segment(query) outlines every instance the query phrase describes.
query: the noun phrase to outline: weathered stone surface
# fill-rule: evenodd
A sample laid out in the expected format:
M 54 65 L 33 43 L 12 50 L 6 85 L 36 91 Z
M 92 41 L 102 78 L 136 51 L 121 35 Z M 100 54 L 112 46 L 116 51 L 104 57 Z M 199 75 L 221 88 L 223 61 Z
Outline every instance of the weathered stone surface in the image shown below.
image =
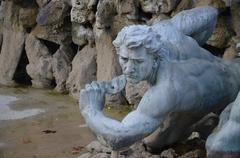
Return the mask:
M 38 38 L 53 42 L 59 44 L 66 43 L 66 44 L 71 42 L 71 29 L 70 31 L 71 26 L 64 26 L 64 28 L 60 28 L 46 27 L 41 26 L 37 25 L 32 31 L 31 34 L 32 34 Z
M 96 41 L 97 59 L 97 80 L 101 80 L 103 81 L 110 80 L 114 77 L 118 76 L 121 72 L 121 69 L 119 64 L 117 55 L 114 51 L 114 49 L 112 43 L 112 39 L 111 35 L 110 35 L 105 32 L 97 32 L 99 33 L 96 37 L 95 43 Z M 125 102 L 123 95 L 118 93 L 119 94 L 115 94 L 107 95 L 106 100 L 106 104 L 119 104 Z
M 39 38 L 47 40 L 56 43 L 60 44 L 63 43 L 71 43 L 71 23 L 67 22 L 66 22 L 69 15 L 68 8 L 69 10 L 69 5 L 67 4 L 63 1 L 57 1 L 59 0 L 55 1 L 50 2 L 42 8 L 40 10 L 37 16 L 36 20 L 38 24 L 33 30 L 31 33 L 35 36 Z
M 72 3 L 71 16 L 71 21 L 74 22 L 81 24 L 87 23 L 88 22 L 93 23 L 94 21 L 94 16 L 95 14 L 93 10 L 97 4 L 97 0 L 89 0 L 91 1 L 85 0 L 76 0 Z
M 212 35 L 207 42 L 207 44 L 208 44 L 217 48 L 223 48 L 227 45 L 229 41 L 231 36 L 225 21 L 223 17 L 222 19 L 221 16 L 218 20 L 216 27 Z
M 10 85 L 14 84 L 14 81 L 12 81 L 14 74 L 21 56 L 23 50 L 25 38 L 25 33 L 21 25 L 19 25 L 19 21 L 18 17 L 19 13 L 19 7 L 15 5 L 10 1 L 6 1 L 5 4 L 5 13 L 3 27 L 3 39 L 1 52 L 0 57 L 0 65 L 1 63 L 0 72 L 0 82 L 1 84 Z
M 29 34 L 26 39 L 25 47 L 27 56 L 29 61 L 29 63 L 26 68 L 27 72 L 32 79 L 32 85 L 33 87 L 42 88 L 51 87 L 51 83 L 53 79 L 52 66 L 52 57 L 48 50 L 46 46 L 40 42 L 37 38 L 30 34 Z
M 163 1 L 153 0 L 150 1 L 146 0 L 140 0 L 140 3 L 143 11 L 149 13 L 168 13 L 174 9 L 176 7 L 180 0 L 161 0 Z
M 1 49 L 3 38 L 3 23 L 4 19 L 5 5 L 4 6 L 5 2 L 1 2 L 0 9 L 0 51 Z
M 126 98 L 128 102 L 129 103 L 133 105 L 137 105 L 140 101 L 142 97 L 146 91 L 149 87 L 148 83 L 146 82 L 141 82 L 137 84 L 135 84 L 127 83 L 126 88 Z
M 160 157 L 163 158 L 173 158 L 177 157 L 177 154 L 175 152 L 175 150 L 174 150 L 170 148 L 170 149 L 165 150 L 161 152 Z
M 92 141 L 91 143 L 86 146 L 87 151 L 92 152 L 98 152 L 99 153 L 100 152 L 109 153 L 112 151 L 110 149 L 102 145 L 97 141 Z
M 36 7 L 30 7 L 26 8 L 21 8 L 19 11 L 19 17 L 20 23 L 24 28 L 33 27 L 36 23 L 36 19 L 38 11 L 38 8 Z
M 194 7 L 205 6 L 211 6 L 217 9 L 218 9 L 219 12 L 221 12 L 225 11 L 227 6 L 226 5 L 224 1 L 222 0 L 198 0 L 194 1 Z
M 96 48 L 92 48 L 89 46 L 85 46 L 82 50 L 77 53 L 72 62 L 72 71 L 71 71 L 67 80 L 67 87 L 69 91 L 70 95 L 77 99 L 79 98 L 79 92 L 83 87 L 84 89 L 85 84 L 89 83 L 94 80 L 96 80 L 96 73 L 97 69 L 96 58 Z
M 71 48 L 64 45 L 61 45 L 59 49 L 57 51 L 53 56 L 52 61 L 53 75 L 55 79 L 57 86 L 56 84 L 55 90 L 61 93 L 65 93 L 67 91 L 66 86 L 66 81 L 71 70 L 71 64 L 74 54 Z
M 114 16 L 118 14 L 117 13 L 115 2 L 112 0 L 100 0 L 97 6 L 96 18 L 96 22 L 95 25 L 98 29 L 101 29 L 110 28 L 113 20 Z
M 223 58 L 226 59 L 230 60 L 235 58 L 237 55 L 236 47 L 232 46 L 230 46 L 230 47 L 226 49 L 223 55 Z
M 67 4 L 62 1 L 56 0 L 52 0 L 42 8 L 40 10 L 38 14 L 36 19 L 37 23 L 41 26 L 51 25 L 55 25 L 61 23 L 67 15 L 67 11 L 69 7 Z
M 40 8 L 41 8 L 46 5 L 49 1 L 50 0 L 36 0 L 37 3 Z
M 84 27 L 84 26 L 78 23 L 73 23 L 72 26 L 72 38 L 73 42 L 79 46 L 83 46 L 88 44 L 92 46 L 94 45 L 94 35 L 92 29 Z
M 188 9 L 191 9 L 192 8 L 194 3 L 193 0 L 181 0 L 179 4 L 177 5 L 176 10 L 175 8 L 171 14 L 171 16 L 173 16 L 180 12 L 181 11 Z
M 120 15 L 122 17 L 126 17 L 125 21 L 136 21 L 139 17 L 139 2 L 135 0 L 130 0 L 126 1 L 116 1 L 116 8 L 118 15 Z
M 191 151 L 177 158 L 205 158 L 206 156 L 204 151 L 202 150 L 196 149 L 198 150 Z
M 90 153 L 86 153 L 84 154 L 83 154 L 77 158 L 91 158 L 92 154 Z
M 239 12 L 240 8 L 240 4 L 239 1 L 235 0 L 231 7 L 231 14 L 232 18 L 231 20 L 233 27 L 234 30 L 238 37 L 239 36 L 240 38 L 240 10 Z

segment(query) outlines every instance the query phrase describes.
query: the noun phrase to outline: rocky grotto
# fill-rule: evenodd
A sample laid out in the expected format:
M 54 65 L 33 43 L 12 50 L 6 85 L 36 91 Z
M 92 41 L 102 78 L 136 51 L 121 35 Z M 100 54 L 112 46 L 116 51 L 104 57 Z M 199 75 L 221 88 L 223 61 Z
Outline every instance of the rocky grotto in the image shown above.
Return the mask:
M 86 84 L 96 80 L 98 81 L 109 80 L 122 74 L 116 51 L 112 43 L 121 29 L 125 26 L 136 24 L 142 24 L 153 25 L 162 20 L 170 19 L 180 12 L 184 10 L 207 5 L 216 8 L 218 12 L 218 16 L 216 26 L 211 37 L 201 46 L 214 55 L 227 60 L 232 60 L 240 55 L 240 0 L 125 0 L 22 0 L 0 0 L 0 85 L 8 86 L 25 85 L 40 88 L 54 89 L 57 93 L 68 94 L 78 100 L 80 90 L 84 88 Z M 121 105 L 132 105 L 136 108 L 143 95 L 149 87 L 148 82 L 140 82 L 137 84 L 127 83 L 125 89 L 120 93 L 107 95 L 106 100 L 106 104 L 114 106 Z M 178 157 L 174 150 L 166 150 L 160 155 L 149 155 L 142 146 L 137 144 L 123 154 L 138 157 L 155 157 L 153 156 L 165 157 L 169 156 Z M 216 126 L 218 117 L 222 111 L 210 114 L 204 117 L 205 125 L 202 122 L 194 126 L 201 126 L 203 141 L 210 134 L 212 129 Z M 184 157 L 201 157 L 202 151 L 194 151 L 190 153 Z M 100 149 L 99 153 L 109 156 L 108 151 Z M 220 124 L 216 131 L 224 128 Z M 211 134 L 212 139 L 216 138 Z

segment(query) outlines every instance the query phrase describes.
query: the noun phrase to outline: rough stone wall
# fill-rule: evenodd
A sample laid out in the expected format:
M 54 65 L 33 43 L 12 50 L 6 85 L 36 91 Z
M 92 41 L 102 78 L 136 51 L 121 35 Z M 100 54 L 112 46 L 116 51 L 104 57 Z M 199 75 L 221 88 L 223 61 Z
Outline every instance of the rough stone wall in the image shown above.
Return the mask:
M 24 62 L 25 75 L 30 77 L 32 86 L 43 88 L 50 87 L 61 93 L 68 93 L 77 99 L 80 90 L 85 84 L 95 80 L 110 80 L 121 73 L 121 71 L 115 51 L 112 42 L 118 33 L 124 26 L 134 24 L 151 24 L 157 21 L 170 18 L 183 10 L 199 6 L 209 5 L 218 9 L 219 15 L 217 26 L 213 34 L 204 46 L 214 54 L 227 59 L 231 59 L 235 57 L 240 49 L 240 0 L 153 0 L 149 1 L 143 0 L 130 0 L 126 1 L 118 0 L 7 0 L 1 1 L 0 12 L 0 83 L 4 85 L 13 85 L 19 82 L 14 79 L 19 74 L 16 70 L 19 63 Z M 120 94 L 107 96 L 107 104 L 122 104 L 127 102 L 131 104 L 136 104 L 144 93 L 148 86 L 145 82 L 138 85 L 127 85 L 126 91 Z M 25 53 L 27 57 L 28 61 L 19 61 Z

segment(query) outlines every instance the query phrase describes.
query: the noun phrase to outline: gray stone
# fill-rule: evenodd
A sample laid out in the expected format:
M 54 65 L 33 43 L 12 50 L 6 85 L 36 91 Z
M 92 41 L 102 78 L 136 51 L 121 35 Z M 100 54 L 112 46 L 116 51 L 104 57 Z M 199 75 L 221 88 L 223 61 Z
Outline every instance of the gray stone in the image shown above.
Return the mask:
M 92 156 L 92 154 L 90 153 L 87 153 L 83 154 L 77 158 L 91 158 Z
M 92 156 L 92 158 L 110 158 L 110 155 L 106 153 L 99 153 L 97 154 Z
M 50 26 L 50 27 L 41 26 L 37 25 L 30 33 L 38 38 L 42 39 L 56 43 L 60 45 L 64 43 L 65 44 L 67 44 L 71 42 L 71 29 L 70 31 L 71 26 L 61 26 L 61 28 L 55 28 Z
M 94 42 L 94 37 L 93 30 L 89 28 L 87 28 L 82 25 L 78 23 L 72 23 L 72 38 L 73 42 L 79 46 L 83 46 L 88 44 L 92 46 L 94 45 L 95 41 Z
M 125 90 L 126 88 L 126 98 L 129 104 L 135 105 L 137 106 L 140 101 L 142 97 L 149 87 L 148 83 L 144 81 L 142 82 L 141 82 L 137 84 L 127 83 Z
M 161 152 L 160 157 L 163 158 L 176 158 L 177 156 L 178 155 L 174 152 L 176 151 L 174 150 L 170 148 L 170 149 L 165 150 Z
M 157 12 L 164 13 L 168 13 L 174 9 L 176 7 L 180 0 L 161 0 L 163 1 L 153 0 L 150 1 L 146 0 L 140 0 L 140 3 L 142 8 L 144 12 L 151 13 L 159 13 Z
M 69 91 L 70 95 L 77 99 L 79 96 L 79 92 L 83 87 L 84 89 L 85 84 L 89 83 L 92 81 L 96 80 L 96 73 L 97 69 L 96 58 L 96 48 L 92 48 L 89 46 L 85 46 L 82 50 L 77 53 L 72 62 L 72 71 L 71 71 L 67 80 L 67 88 Z
M 35 24 L 36 26 L 36 19 L 38 11 L 38 8 L 36 7 L 30 7 L 26 8 L 21 8 L 19 11 L 19 20 L 21 25 L 25 28 L 29 28 L 34 26 Z
M 19 7 L 15 5 L 10 1 L 6 1 L 5 4 L 5 14 L 3 26 L 3 39 L 0 57 L 0 65 L 1 63 L 0 72 L 0 83 L 6 85 L 10 85 L 14 84 L 13 78 L 24 47 L 25 35 L 25 31 L 24 33 L 23 28 L 19 23 L 18 19 L 19 11 Z
M 89 0 L 76 0 L 72 3 L 71 16 L 71 21 L 76 23 L 83 24 L 87 23 L 88 22 L 93 23 L 94 21 L 94 15 L 95 15 L 93 10 L 96 5 L 97 5 L 97 1 L 95 0 L 87 1 Z
M 26 39 L 25 47 L 27 56 L 29 61 L 29 63 L 26 68 L 28 74 L 32 79 L 32 85 L 33 87 L 42 88 L 51 87 L 51 83 L 53 79 L 52 64 L 52 57 L 48 50 L 48 48 L 43 44 L 35 37 L 33 35 L 29 34 Z
M 72 50 L 70 47 L 63 45 L 61 45 L 59 49 L 57 51 L 53 56 L 52 59 L 52 63 L 53 75 L 55 79 L 57 85 L 56 85 L 55 89 L 57 92 L 64 93 L 67 91 L 66 86 L 66 81 L 71 70 L 71 63 L 74 55 Z
M 121 73 L 121 69 L 119 64 L 118 61 L 116 53 L 115 54 L 114 49 L 112 43 L 111 45 L 112 39 L 111 35 L 110 35 L 105 32 L 101 32 L 97 37 L 96 35 L 95 43 L 96 41 L 97 59 L 97 80 L 102 81 L 106 80 L 104 81 L 110 80 L 115 77 L 119 75 Z M 106 104 L 112 105 L 116 105 L 123 104 L 125 101 L 123 94 L 119 93 L 117 94 L 110 94 L 106 96 Z
M 206 6 L 210 6 L 215 8 L 220 12 L 221 12 L 225 11 L 227 6 L 226 7 L 226 3 L 222 0 L 194 0 L 194 7 Z
M 173 16 L 180 12 L 184 10 L 193 8 L 194 3 L 193 0 L 181 0 L 179 4 L 177 6 L 173 11 L 171 14 L 171 16 Z
M 48 3 L 42 8 L 40 10 L 38 14 L 36 19 L 37 23 L 41 26 L 54 25 L 58 24 L 59 26 L 59 23 L 63 23 L 64 19 L 68 14 L 67 13 L 69 6 L 63 1 L 57 0 L 53 0 Z
M 111 150 L 108 148 L 102 145 L 97 141 L 92 141 L 91 143 L 86 146 L 87 151 L 92 152 L 99 153 L 103 152 L 101 153 L 111 153 Z
M 40 8 L 41 8 L 46 5 L 49 1 L 50 0 L 36 0 L 37 3 Z
M 218 20 L 216 27 L 212 35 L 207 42 L 207 44 L 208 44 L 217 48 L 221 48 L 220 49 L 225 47 L 228 43 L 230 39 L 231 38 L 230 33 L 226 24 L 226 22 L 224 18 L 222 17 L 221 16 Z
M 206 156 L 205 157 L 205 152 L 202 150 L 197 149 L 193 151 L 191 151 L 177 158 L 205 158 Z
M 66 17 L 69 15 L 68 8 L 69 10 L 69 5 L 62 1 L 57 0 L 56 2 L 55 0 L 50 2 L 42 8 L 40 10 L 37 16 L 36 20 L 38 24 L 32 31 L 31 33 L 38 38 L 39 38 L 53 42 L 59 44 L 63 44 L 61 43 L 67 44 L 71 43 L 71 24 L 69 23 L 64 22 Z
M 101 29 L 110 28 L 113 21 L 114 15 L 118 14 L 117 13 L 117 11 L 115 3 L 113 0 L 100 0 L 97 6 L 96 19 L 95 27 L 99 29 Z

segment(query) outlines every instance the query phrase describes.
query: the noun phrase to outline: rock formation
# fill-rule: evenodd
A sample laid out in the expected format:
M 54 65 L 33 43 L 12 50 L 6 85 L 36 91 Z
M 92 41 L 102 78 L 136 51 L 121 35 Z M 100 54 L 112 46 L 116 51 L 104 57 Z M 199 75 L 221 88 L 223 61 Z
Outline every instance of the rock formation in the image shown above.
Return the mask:
M 122 73 L 118 63 L 118 58 L 112 45 L 112 42 L 115 38 L 117 34 L 124 26 L 134 24 L 151 24 L 164 19 L 168 19 L 183 10 L 199 6 L 208 5 L 212 6 L 218 9 L 219 13 L 219 19 L 214 33 L 204 46 L 216 55 L 229 59 L 234 58 L 238 53 L 236 45 L 239 41 L 239 1 L 219 0 L 163 0 L 159 1 L 155 0 L 148 1 L 144 0 L 131 0 L 127 1 L 113 0 L 66 0 L 62 1 L 58 0 L 10 0 L 8 1 L 1 1 L 0 12 L 0 46 L 1 50 L 0 59 L 0 83 L 6 85 L 12 85 L 17 82 L 14 78 L 21 57 L 26 51 L 27 61 L 26 66 L 21 69 L 26 69 L 26 75 L 30 75 L 32 82 L 32 86 L 39 87 L 51 87 L 60 92 L 69 93 L 77 98 L 78 92 L 84 84 L 96 79 L 99 80 L 109 80 Z M 138 86 L 128 85 L 124 93 L 108 96 L 107 103 L 113 105 L 127 102 L 131 104 L 136 104 L 141 97 L 142 92 L 145 86 Z M 86 72 L 92 72 L 86 76 Z

